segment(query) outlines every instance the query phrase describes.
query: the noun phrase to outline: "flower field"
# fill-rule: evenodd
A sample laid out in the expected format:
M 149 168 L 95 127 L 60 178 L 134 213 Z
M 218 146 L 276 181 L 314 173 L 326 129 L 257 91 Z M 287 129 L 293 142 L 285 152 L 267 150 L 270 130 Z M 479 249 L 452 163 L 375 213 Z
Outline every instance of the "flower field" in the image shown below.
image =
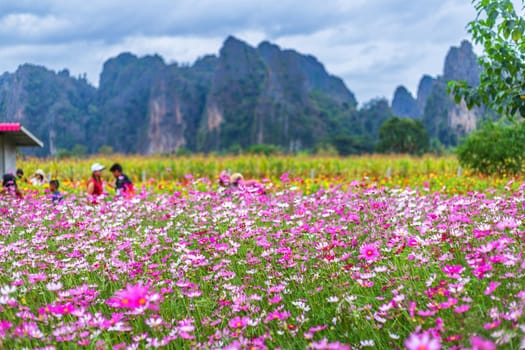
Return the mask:
M 254 156 L 237 156 L 221 157 L 203 156 L 181 157 L 153 156 L 128 156 L 117 155 L 111 156 L 80 159 L 45 160 L 33 158 L 24 159 L 19 164 L 28 176 L 39 169 L 62 182 L 62 188 L 68 192 L 79 193 L 85 191 L 86 182 L 90 174 L 90 165 L 96 161 L 110 167 L 113 162 L 122 163 L 125 172 L 138 186 L 157 193 L 185 192 L 190 184 L 202 190 L 216 188 L 216 180 L 221 171 L 239 172 L 249 179 L 253 178 L 269 182 L 278 187 L 280 176 L 284 173 L 289 174 L 294 184 L 309 194 L 332 185 L 345 184 L 357 179 L 371 186 L 401 187 L 424 188 L 449 194 L 466 193 L 473 190 L 480 191 L 488 189 L 503 189 L 509 181 L 513 180 L 517 183 L 525 180 L 507 177 L 493 177 L 475 176 L 465 169 L 461 169 L 455 157 L 435 157 L 385 156 L 379 155 L 350 157 L 346 158 L 302 156 L 274 156 L 270 157 Z M 107 170 L 105 176 L 107 181 L 112 181 L 111 175 Z M 26 190 L 35 189 L 25 185 Z M 203 179 L 203 181 L 194 181 L 194 179 Z
M 411 178 L 352 176 L 321 174 L 312 178 L 268 174 L 266 193 L 218 189 L 214 180 L 202 174 L 169 180 L 147 180 L 133 199 L 116 201 L 111 198 L 90 205 L 73 179 L 65 181 L 65 200 L 56 206 L 43 192 L 27 188 L 23 200 L 0 196 L 0 349 L 132 349 L 155 348 L 190 349 L 438 349 L 518 349 L 525 345 L 523 310 L 525 306 L 524 259 L 523 255 L 525 200 L 522 182 L 502 183 L 503 179 L 490 179 L 454 174 L 453 165 L 443 171 L 462 188 L 445 183 L 434 186 L 432 181 L 447 181 L 435 168 Z

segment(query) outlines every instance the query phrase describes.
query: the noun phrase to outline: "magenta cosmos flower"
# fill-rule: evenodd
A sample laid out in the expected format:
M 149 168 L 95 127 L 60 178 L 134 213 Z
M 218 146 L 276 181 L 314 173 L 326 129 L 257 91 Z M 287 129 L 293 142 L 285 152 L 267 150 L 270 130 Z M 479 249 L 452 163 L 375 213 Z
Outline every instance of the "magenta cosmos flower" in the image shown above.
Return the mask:
M 409 337 L 405 342 L 406 350 L 441 350 L 441 342 L 439 338 L 432 338 L 428 333 L 418 334 L 412 333 Z
M 143 307 L 148 308 L 152 308 L 151 302 L 152 302 L 158 299 L 157 294 L 151 294 L 148 287 L 143 285 L 140 281 L 139 283 L 134 285 L 128 284 L 125 290 L 121 290 L 116 292 L 114 296 L 107 301 L 107 304 L 113 307 L 120 308 L 131 309 L 135 309 Z
M 245 316 L 243 317 L 237 316 L 232 319 L 228 322 L 229 327 L 236 329 L 244 328 L 248 323 L 251 320 L 247 317 Z
M 472 350 L 496 350 L 496 346 L 492 341 L 483 339 L 482 337 L 477 336 L 473 336 L 470 338 L 472 345 Z
M 374 244 L 364 244 L 360 249 L 360 255 L 359 257 L 368 261 L 375 261 L 380 255 L 379 250 L 378 250 L 376 245 Z

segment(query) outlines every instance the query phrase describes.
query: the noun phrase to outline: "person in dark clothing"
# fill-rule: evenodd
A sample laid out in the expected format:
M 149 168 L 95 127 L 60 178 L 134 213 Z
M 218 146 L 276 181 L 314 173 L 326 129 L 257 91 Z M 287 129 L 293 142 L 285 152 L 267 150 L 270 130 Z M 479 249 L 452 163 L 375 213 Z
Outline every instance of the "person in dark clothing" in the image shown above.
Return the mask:
M 9 194 L 13 195 L 20 199 L 24 197 L 23 196 L 16 183 L 16 177 L 12 174 L 4 174 L 2 180 L 3 192 Z
M 24 183 L 28 184 L 29 182 L 29 180 L 24 176 L 25 174 L 22 168 L 18 168 L 16 171 L 16 179 L 19 185 L 20 184 L 24 184 Z
M 63 198 L 63 196 L 59 190 L 58 189 L 60 184 L 58 180 L 51 180 L 49 183 L 50 193 L 51 191 L 51 197 L 52 203 L 57 204 L 61 202 Z
M 118 163 L 116 163 L 111 166 L 110 170 L 116 179 L 114 187 L 116 191 L 116 197 L 131 197 L 134 193 L 134 187 L 132 182 L 127 175 L 124 174 L 122 166 Z

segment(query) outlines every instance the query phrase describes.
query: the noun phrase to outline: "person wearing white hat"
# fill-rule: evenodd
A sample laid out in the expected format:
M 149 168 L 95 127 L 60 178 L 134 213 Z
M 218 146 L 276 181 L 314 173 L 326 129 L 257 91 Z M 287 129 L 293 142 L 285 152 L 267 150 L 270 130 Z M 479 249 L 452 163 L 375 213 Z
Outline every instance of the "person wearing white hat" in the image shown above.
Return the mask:
M 43 170 L 41 169 L 37 169 L 31 178 L 31 183 L 35 186 L 41 186 L 47 183 L 46 179 L 45 178 L 45 174 Z
M 102 170 L 106 167 L 99 163 L 96 163 L 92 164 L 91 169 L 92 175 L 88 181 L 87 186 L 87 193 L 92 196 L 95 197 L 99 196 L 103 194 L 103 184 L 102 180 L 101 175 Z

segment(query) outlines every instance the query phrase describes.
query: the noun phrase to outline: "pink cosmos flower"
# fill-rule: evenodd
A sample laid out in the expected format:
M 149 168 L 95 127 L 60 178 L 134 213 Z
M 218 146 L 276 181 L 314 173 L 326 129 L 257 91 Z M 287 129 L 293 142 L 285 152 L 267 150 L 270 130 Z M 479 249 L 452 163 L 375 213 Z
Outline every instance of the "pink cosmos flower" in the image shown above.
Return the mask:
M 243 316 L 244 317 L 237 316 L 230 320 L 228 324 L 230 328 L 239 329 L 246 327 L 246 326 L 250 320 L 249 317 Z
M 277 294 L 272 297 L 273 298 L 268 299 L 268 302 L 272 304 L 276 304 L 282 301 L 282 297 L 279 295 Z
M 193 324 L 193 319 L 183 319 L 185 320 L 178 321 L 177 325 L 179 326 L 177 327 L 180 332 L 184 332 L 189 333 L 194 331 L 195 330 L 195 326 Z
M 405 339 L 405 345 L 407 350 L 441 350 L 441 340 L 438 338 L 434 338 L 430 336 L 430 334 L 426 332 L 422 334 L 418 334 L 412 333 L 406 341 Z
M 121 290 L 116 292 L 114 296 L 107 301 L 107 304 L 115 308 L 136 309 L 144 307 L 145 308 L 151 308 L 155 309 L 155 307 L 151 302 L 159 299 L 156 294 L 151 294 L 148 287 L 139 282 L 139 283 L 134 285 L 128 284 L 125 290 Z
M 490 281 L 489 285 L 485 291 L 484 292 L 485 295 L 491 295 L 498 286 L 502 284 L 499 282 Z
M 485 330 L 490 330 L 496 328 L 501 324 L 501 320 L 495 320 L 495 321 L 488 323 L 485 324 L 484 327 Z
M 5 337 L 8 329 L 9 330 L 12 326 L 12 323 L 11 323 L 7 321 L 2 321 L 4 320 L 0 321 L 0 339 Z
M 13 334 L 19 337 L 24 338 L 28 338 L 30 339 L 35 338 L 40 339 L 44 337 L 44 335 L 40 330 L 37 324 L 33 322 L 22 322 L 19 326 L 14 329 Z
M 411 247 L 415 247 L 418 246 L 418 241 L 416 239 L 412 238 L 410 239 L 408 239 L 407 245 Z
M 337 342 L 330 343 L 326 338 L 324 338 L 317 342 L 313 342 L 310 346 L 309 349 L 316 350 L 350 350 L 350 346 Z
M 272 311 L 274 312 L 270 312 L 264 321 L 266 323 L 270 322 L 270 321 L 278 319 L 278 320 L 282 320 L 286 319 L 291 316 L 290 312 L 286 311 L 282 312 L 276 311 Z
M 317 332 L 322 331 L 328 328 L 328 325 L 318 325 L 320 326 L 315 326 L 310 328 L 308 332 L 312 333 L 316 333 Z
M 496 225 L 496 229 L 502 231 L 506 229 L 513 229 L 519 226 L 521 223 L 520 221 L 513 218 L 504 218 L 503 220 L 499 221 Z
M 418 316 L 425 317 L 429 317 L 434 316 L 437 312 L 434 310 L 418 310 L 417 313 Z
M 496 350 L 496 346 L 492 341 L 483 339 L 482 337 L 477 336 L 473 336 L 470 338 L 472 346 L 472 350 Z
M 454 310 L 454 312 L 458 313 L 462 313 L 466 312 L 470 309 L 470 305 L 466 304 L 458 306 Z
M 191 334 L 195 329 L 195 327 L 193 323 L 195 321 L 192 319 L 183 319 L 185 320 L 178 321 L 177 326 L 178 332 L 179 330 L 179 335 L 182 339 L 186 339 L 186 340 L 195 338 L 195 336 Z
M 446 265 L 442 270 L 449 278 L 458 279 L 461 277 L 461 273 L 463 272 L 464 268 L 460 265 Z
M 364 244 L 360 249 L 360 258 L 371 262 L 376 260 L 380 255 L 379 251 L 376 246 L 375 244 Z
M 68 303 L 69 304 L 57 304 L 48 306 L 48 309 L 50 313 L 57 315 L 64 315 L 73 313 L 76 309 L 72 304 Z

